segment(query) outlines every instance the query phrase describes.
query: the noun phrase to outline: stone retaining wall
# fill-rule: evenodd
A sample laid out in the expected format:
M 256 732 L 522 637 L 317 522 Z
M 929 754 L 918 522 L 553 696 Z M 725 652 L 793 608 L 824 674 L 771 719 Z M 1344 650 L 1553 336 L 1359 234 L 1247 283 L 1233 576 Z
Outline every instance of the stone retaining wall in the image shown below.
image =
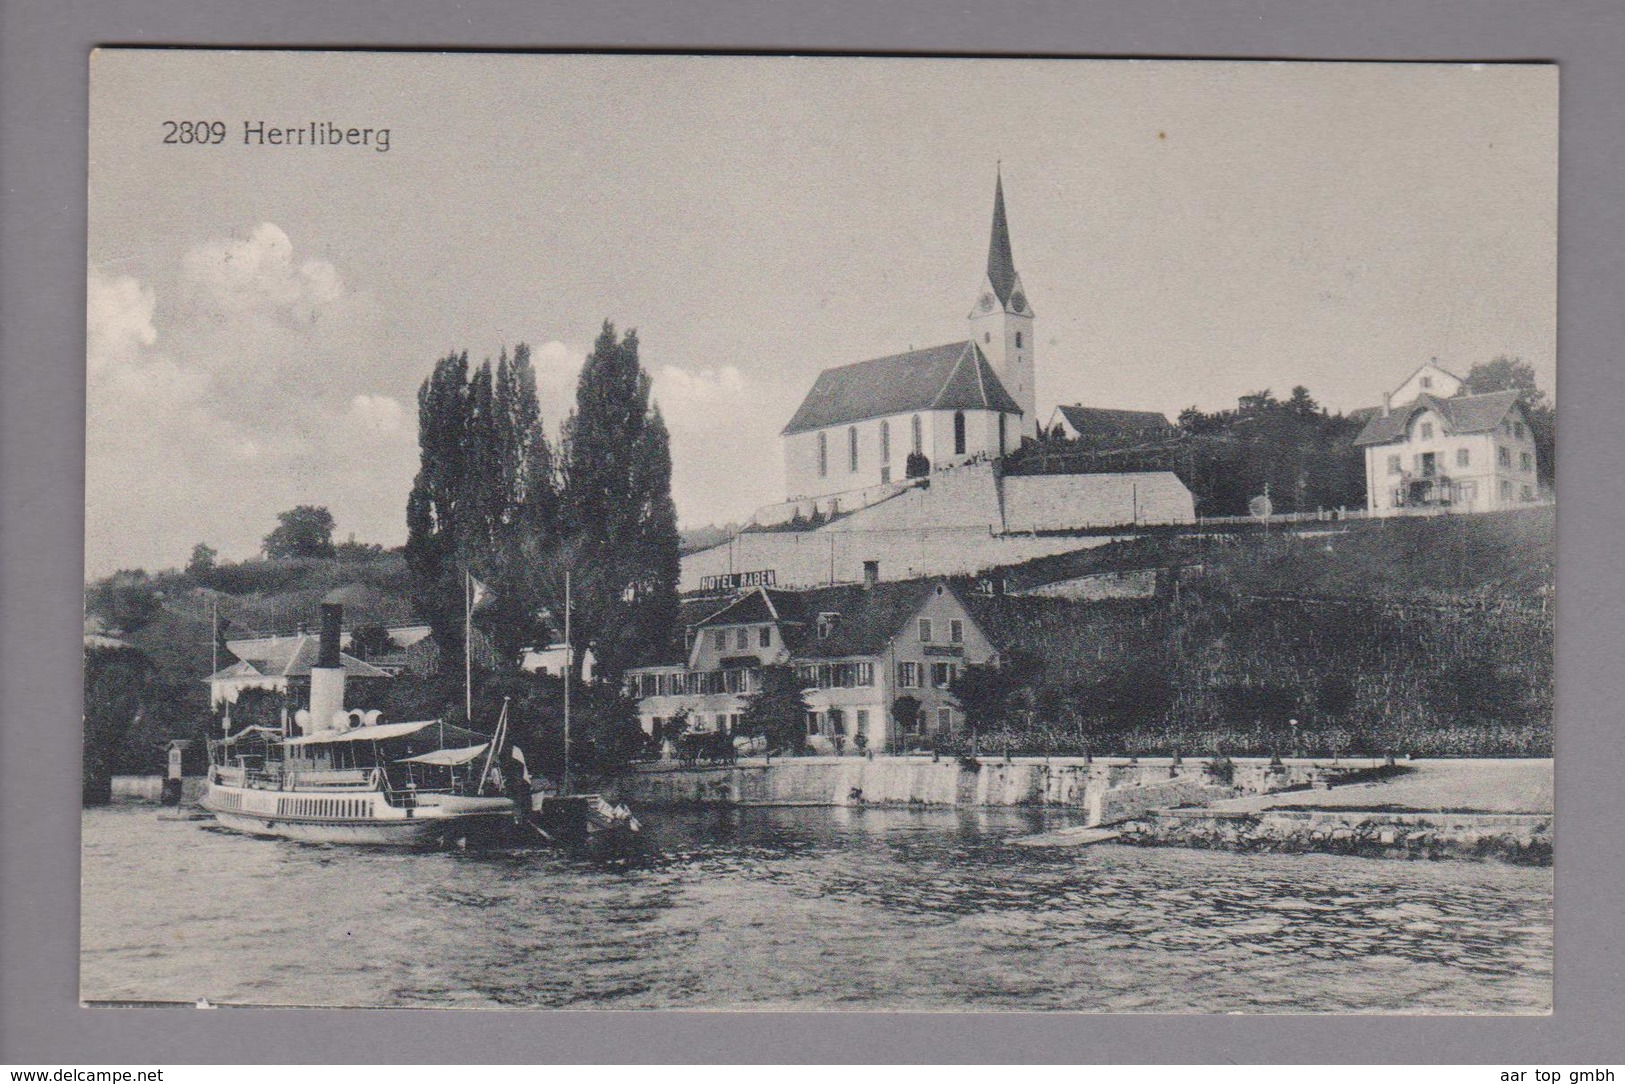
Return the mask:
M 1285 809 L 1249 813 L 1195 809 L 1163 809 L 1123 826 L 1120 842 L 1148 846 L 1181 846 L 1249 852 L 1317 852 L 1426 859 L 1494 859 L 1529 865 L 1552 864 L 1552 816 L 1541 814 L 1501 814 Z

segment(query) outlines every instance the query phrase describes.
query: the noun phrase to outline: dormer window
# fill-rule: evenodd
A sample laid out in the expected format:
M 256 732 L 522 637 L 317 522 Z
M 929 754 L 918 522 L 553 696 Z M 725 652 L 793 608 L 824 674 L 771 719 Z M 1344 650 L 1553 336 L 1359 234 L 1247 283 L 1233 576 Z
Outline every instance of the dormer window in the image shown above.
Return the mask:
M 817 637 L 821 639 L 827 639 L 832 633 L 838 624 L 840 619 L 839 613 L 829 612 L 819 613 L 816 625 Z

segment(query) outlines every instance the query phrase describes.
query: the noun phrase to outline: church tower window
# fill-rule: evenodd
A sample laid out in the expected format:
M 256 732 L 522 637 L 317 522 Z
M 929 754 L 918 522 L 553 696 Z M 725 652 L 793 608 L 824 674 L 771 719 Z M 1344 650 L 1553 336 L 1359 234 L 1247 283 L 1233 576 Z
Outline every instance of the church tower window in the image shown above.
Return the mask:
M 966 421 L 964 413 L 961 411 L 954 414 L 954 455 L 965 455 L 966 447 Z
M 1019 350 L 1023 344 L 1023 335 L 1021 331 L 1017 331 L 1015 334 L 1015 345 Z

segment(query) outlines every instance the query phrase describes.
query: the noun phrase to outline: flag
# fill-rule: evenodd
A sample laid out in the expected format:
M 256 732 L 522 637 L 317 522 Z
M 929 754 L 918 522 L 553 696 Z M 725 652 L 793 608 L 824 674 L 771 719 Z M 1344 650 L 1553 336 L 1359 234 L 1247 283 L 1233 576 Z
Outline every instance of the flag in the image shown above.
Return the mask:
M 469 609 L 470 613 L 477 611 L 485 604 L 494 600 L 496 596 L 492 589 L 469 573 L 468 578 L 470 594 Z
M 524 782 L 529 784 L 532 778 L 528 770 L 528 765 L 522 749 L 517 744 L 510 747 L 510 756 L 519 763 Z

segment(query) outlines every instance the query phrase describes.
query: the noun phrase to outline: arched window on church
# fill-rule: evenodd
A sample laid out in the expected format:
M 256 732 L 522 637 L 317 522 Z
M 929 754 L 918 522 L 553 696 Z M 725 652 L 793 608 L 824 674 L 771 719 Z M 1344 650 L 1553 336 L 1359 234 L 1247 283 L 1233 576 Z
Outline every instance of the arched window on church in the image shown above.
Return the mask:
M 1002 457 L 1006 450 L 1006 439 L 1007 433 L 1006 428 L 1007 416 L 1001 413 L 998 417 L 998 435 L 999 453 Z
M 918 415 L 914 415 L 911 422 L 912 434 L 912 450 L 914 454 L 923 454 L 923 438 L 921 417 Z
M 849 470 L 855 473 L 858 469 L 858 429 L 854 426 L 848 429 Z
M 880 425 L 880 462 L 884 465 L 890 462 L 889 422 L 883 420 Z
M 822 431 L 818 433 L 817 446 L 818 472 L 820 477 L 826 476 L 828 463 L 827 458 L 827 433 Z
M 966 421 L 964 413 L 961 411 L 954 414 L 954 455 L 965 455 L 966 447 Z

